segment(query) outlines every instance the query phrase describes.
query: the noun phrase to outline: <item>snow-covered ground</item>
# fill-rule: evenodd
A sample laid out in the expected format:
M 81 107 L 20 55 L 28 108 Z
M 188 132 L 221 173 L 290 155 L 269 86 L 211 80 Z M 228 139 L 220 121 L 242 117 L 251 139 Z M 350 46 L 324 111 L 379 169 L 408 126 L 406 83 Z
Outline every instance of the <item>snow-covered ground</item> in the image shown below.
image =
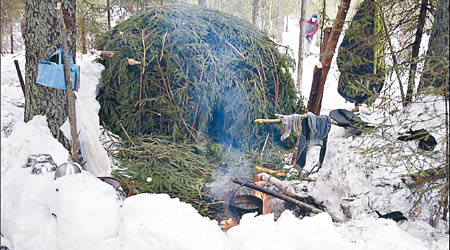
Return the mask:
M 206 249 L 352 249 L 393 250 L 448 249 L 449 238 L 441 224 L 440 231 L 428 225 L 426 210 L 423 215 L 398 224 L 393 221 L 376 218 L 371 209 L 379 210 L 383 213 L 398 210 L 407 214 L 412 202 L 406 198 L 410 193 L 399 181 L 400 172 L 393 172 L 382 167 L 376 168 L 367 167 L 362 156 L 356 153 L 354 147 L 360 143 L 358 138 L 347 137 L 343 128 L 333 127 L 330 133 L 328 149 L 323 167 L 316 176 L 317 183 L 298 184 L 299 189 L 305 186 L 314 197 L 324 201 L 331 211 L 342 216 L 341 207 L 348 207 L 353 219 L 343 223 L 333 223 L 327 213 L 299 219 L 287 210 L 275 222 L 273 213 L 255 217 L 250 214 L 244 216 L 240 224 L 223 233 L 216 221 L 200 216 L 192 206 L 163 194 L 139 194 L 121 201 L 113 188 L 85 170 L 80 174 L 67 176 L 54 180 L 54 173 L 33 176 L 29 168 L 21 168 L 29 154 L 50 153 L 57 164 L 65 163 L 69 153 L 50 133 L 44 116 L 37 116 L 28 123 L 23 123 L 23 111 L 24 99 L 12 61 L 17 58 L 24 72 L 24 52 L 12 55 L 6 55 L 1 58 L 1 202 L 1 244 L 12 250 L 41 249 L 45 250 L 84 249 L 193 249 L 197 250 Z M 81 65 L 82 77 L 79 100 L 91 114 L 94 121 L 99 118 L 94 114 L 98 109 L 93 92 L 97 86 L 102 66 L 94 62 L 95 56 L 86 55 L 76 60 Z M 337 71 L 335 63 L 330 72 L 324 94 L 324 113 L 332 109 L 353 107 L 337 94 Z M 317 60 L 318 47 L 312 46 L 312 56 L 306 58 L 303 78 L 302 93 L 309 97 L 312 70 Z M 293 49 L 298 36 L 298 28 L 293 25 L 285 36 L 285 40 L 292 41 Z M 308 153 L 307 170 L 318 160 L 318 151 L 314 149 Z M 356 196 L 356 201 L 341 201 L 344 196 Z

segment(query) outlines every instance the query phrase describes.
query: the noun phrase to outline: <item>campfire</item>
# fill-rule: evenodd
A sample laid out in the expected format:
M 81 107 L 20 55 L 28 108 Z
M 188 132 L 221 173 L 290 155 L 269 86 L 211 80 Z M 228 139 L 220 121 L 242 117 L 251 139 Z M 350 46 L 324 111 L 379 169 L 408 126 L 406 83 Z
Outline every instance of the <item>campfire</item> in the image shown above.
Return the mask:
M 270 204 L 269 206 L 270 196 L 260 191 L 254 190 L 252 195 L 236 195 L 237 188 L 233 193 L 228 204 L 227 210 L 230 217 L 221 221 L 220 225 L 223 231 L 226 231 L 230 228 L 234 226 L 239 225 L 239 222 L 242 216 L 247 213 L 257 212 L 258 215 L 270 213 Z M 259 176 L 255 176 L 254 183 L 262 188 L 264 182 Z
M 226 219 L 221 221 L 220 225 L 223 231 L 227 231 L 231 227 L 238 225 L 242 215 L 246 213 L 257 212 L 259 215 L 273 212 L 270 203 L 271 196 L 280 199 L 294 207 L 303 210 L 308 214 L 317 214 L 326 211 L 329 213 L 334 222 L 342 222 L 343 220 L 336 217 L 321 204 L 317 202 L 314 198 L 309 196 L 305 197 L 298 197 L 294 189 L 291 185 L 265 173 L 260 173 L 254 178 L 254 183 L 240 179 L 236 176 L 230 179 L 233 182 L 240 185 L 233 193 L 227 205 L 227 210 L 230 216 Z M 253 195 L 235 195 L 238 189 L 243 186 L 253 189 Z M 265 186 L 265 184 L 272 185 L 282 192 L 273 191 Z

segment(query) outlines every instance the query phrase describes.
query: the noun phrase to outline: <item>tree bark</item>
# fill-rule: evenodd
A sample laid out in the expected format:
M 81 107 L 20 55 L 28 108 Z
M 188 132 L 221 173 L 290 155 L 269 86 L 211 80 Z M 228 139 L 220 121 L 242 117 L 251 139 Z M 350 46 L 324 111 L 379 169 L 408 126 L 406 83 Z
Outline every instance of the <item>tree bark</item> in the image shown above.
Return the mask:
M 198 5 L 203 8 L 206 8 L 206 0 L 198 0 Z
M 422 91 L 425 87 L 432 86 L 436 88 L 442 87 L 446 82 L 448 75 L 448 71 L 446 72 L 442 69 L 448 68 L 449 42 L 449 0 L 439 0 L 429 41 L 428 45 L 427 58 L 425 61 L 425 65 L 419 85 L 418 92 Z
M 252 24 L 258 27 L 259 27 L 260 23 L 260 0 L 253 0 L 252 19 Z
M 318 113 L 319 116 L 320 112 L 324 87 L 327 77 L 335 51 L 339 37 L 341 33 L 345 20 L 349 7 L 351 0 L 342 0 L 339 6 L 335 21 L 334 21 L 332 30 L 326 46 L 324 57 L 321 59 L 322 67 L 323 65 L 322 72 L 318 93 L 317 101 L 314 108 Z
M 26 84 L 25 107 L 24 119 L 26 123 L 36 115 L 43 115 L 47 117 L 48 125 L 53 136 L 59 140 L 66 148 L 70 148 L 69 143 L 59 128 L 66 121 L 67 115 L 66 91 L 43 86 L 35 83 L 37 75 L 38 61 L 47 59 L 51 54 L 59 48 L 60 38 L 60 31 L 54 27 L 58 27 L 56 8 L 57 0 L 50 0 L 45 4 L 41 4 L 41 0 L 27 0 L 25 6 L 25 27 L 24 38 L 26 49 L 25 80 Z M 61 0 L 66 24 L 68 41 L 68 46 L 71 50 L 72 55 L 76 54 L 75 48 L 76 42 L 76 23 L 75 19 L 76 7 L 76 0 Z
M 306 17 L 306 4 L 307 0 L 301 0 L 301 10 L 300 23 L 299 42 L 298 55 L 297 76 L 297 86 L 296 86 L 298 91 L 301 92 L 302 75 L 303 63 L 303 53 L 304 55 L 303 49 L 304 45 L 305 29 L 305 23 L 304 21 Z
M 83 54 L 87 54 L 87 32 L 84 26 L 83 28 L 82 26 L 80 34 L 81 49 L 81 53 Z
M 10 30 L 10 39 L 11 47 L 11 51 L 10 51 L 12 55 L 14 52 L 14 41 L 13 32 L 14 32 L 13 28 L 13 24 L 12 23 Z
M 313 78 L 311 87 L 310 96 L 308 100 L 307 110 L 317 115 L 319 115 L 320 114 L 321 104 L 317 104 L 318 100 L 320 85 L 320 81 L 322 74 L 322 65 L 320 62 L 324 57 L 325 55 L 325 51 L 331 32 L 332 28 L 330 27 L 326 27 L 322 33 L 323 34 L 323 38 L 322 42 L 320 46 L 320 56 L 319 63 L 315 66 L 313 73 Z M 316 109 L 316 106 L 318 106 L 318 109 Z
M 284 0 L 278 0 L 277 12 L 276 25 L 276 40 L 280 43 L 282 43 L 282 36 L 284 28 L 284 14 L 283 16 L 284 10 Z
M 417 60 L 420 49 L 421 40 L 422 40 L 423 31 L 426 20 L 426 11 L 427 13 L 428 0 L 422 0 L 421 3 L 416 32 L 415 40 L 412 47 L 411 61 L 407 91 L 406 96 L 406 104 L 410 103 L 412 100 L 413 92 L 415 85 L 415 77 L 417 69 Z
M 110 4 L 110 0 L 107 0 L 107 19 L 108 29 L 112 28 L 111 27 L 111 23 L 110 18 L 111 20 L 110 7 L 111 7 Z

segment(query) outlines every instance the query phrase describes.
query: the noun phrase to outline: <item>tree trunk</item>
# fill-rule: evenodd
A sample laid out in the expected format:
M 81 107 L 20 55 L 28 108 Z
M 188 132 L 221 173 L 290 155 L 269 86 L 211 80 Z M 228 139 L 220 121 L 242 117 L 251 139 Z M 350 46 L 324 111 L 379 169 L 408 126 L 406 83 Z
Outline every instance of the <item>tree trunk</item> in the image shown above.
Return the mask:
M 284 17 L 283 13 L 284 7 L 284 0 L 278 0 L 277 12 L 276 25 L 276 40 L 280 43 L 282 43 L 282 36 L 284 28 Z
M 57 0 L 48 0 L 46 4 L 41 4 L 41 0 L 27 0 L 25 6 L 25 32 L 23 35 L 26 48 L 25 80 L 26 84 L 25 107 L 24 119 L 26 123 L 36 115 L 43 115 L 47 117 L 48 125 L 53 136 L 59 140 L 66 148 L 70 148 L 69 143 L 59 128 L 66 120 L 67 116 L 67 112 L 66 91 L 58 89 L 46 87 L 35 83 L 37 76 L 38 61 L 47 59 L 51 54 L 59 48 L 60 41 L 60 33 L 58 28 L 57 14 L 56 10 Z M 76 1 L 72 0 L 61 0 L 67 30 L 68 40 L 68 46 L 71 50 L 72 55 L 75 55 L 76 35 L 76 21 L 75 17 L 76 9 Z
M 11 51 L 10 51 L 12 55 L 14 52 L 14 41 L 13 32 L 14 32 L 13 28 L 13 24 L 12 23 L 10 30 L 10 37 L 11 47 Z
M 314 108 L 316 109 L 319 116 L 321 107 L 322 100 L 324 87 L 327 77 L 335 51 L 339 37 L 341 33 L 345 20 L 349 7 L 351 0 L 342 0 L 339 6 L 335 21 L 334 20 L 333 26 L 330 37 L 328 40 L 327 45 L 325 51 L 325 56 L 321 59 L 322 67 L 322 73 L 319 87 L 317 101 Z
M 87 54 L 87 32 L 84 26 L 83 28 L 82 26 L 80 34 L 81 49 L 81 53 L 83 54 Z
M 258 27 L 260 24 L 260 0 L 253 0 L 252 18 L 252 24 Z
M 296 86 L 298 91 L 301 92 L 302 75 L 303 63 L 303 49 L 304 45 L 305 29 L 305 21 L 304 21 L 306 17 L 306 4 L 307 0 L 301 0 L 301 10 L 300 23 L 299 42 L 298 55 L 297 76 L 297 86 Z
M 444 70 L 449 64 L 448 58 L 449 54 L 449 0 L 439 0 L 429 41 L 427 54 L 427 58 L 425 61 L 425 65 L 419 85 L 418 92 L 429 86 L 432 86 L 436 88 L 441 87 L 445 84 L 448 73 Z
M 109 30 L 111 27 L 111 23 L 110 18 L 111 20 L 110 7 L 111 7 L 110 4 L 110 0 L 107 0 L 107 22 Z
M 315 66 L 313 73 L 313 78 L 311 87 L 310 96 L 308 100 L 307 110 L 317 115 L 319 115 L 320 114 L 321 104 L 317 104 L 318 100 L 320 85 L 320 81 L 322 74 L 322 66 L 320 62 L 319 63 L 319 64 Z M 323 38 L 322 42 L 320 46 L 320 59 L 318 60 L 323 60 L 325 51 L 331 32 L 332 28 L 328 27 L 324 29 L 323 34 Z M 318 107 L 317 109 L 315 108 Z
M 426 15 L 428 3 L 428 0 L 422 0 L 421 2 L 420 11 L 418 19 L 417 29 L 416 33 L 415 40 L 412 47 L 411 61 L 407 91 L 406 96 L 406 105 L 412 101 L 413 92 L 415 85 L 415 77 L 417 69 L 417 60 L 420 48 L 423 32 L 424 27 L 426 20 Z
M 206 8 L 206 0 L 198 0 L 198 5 L 203 8 Z

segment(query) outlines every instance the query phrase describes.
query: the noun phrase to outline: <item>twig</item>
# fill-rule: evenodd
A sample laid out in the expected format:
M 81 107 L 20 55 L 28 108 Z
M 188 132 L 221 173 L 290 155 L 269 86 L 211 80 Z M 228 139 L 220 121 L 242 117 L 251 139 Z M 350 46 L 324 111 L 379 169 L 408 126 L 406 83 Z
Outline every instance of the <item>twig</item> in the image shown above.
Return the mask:
M 165 32 L 164 36 L 163 34 L 163 38 L 161 52 L 159 60 L 160 61 L 162 60 L 163 54 L 165 43 L 166 38 L 167 36 L 167 32 Z
M 198 113 L 199 105 L 198 103 L 196 106 L 195 114 L 194 112 L 194 118 L 192 124 L 191 128 L 192 127 L 195 128 L 196 121 Z
M 265 141 L 260 155 L 261 159 L 263 157 L 265 148 L 269 137 L 270 133 L 268 133 L 265 139 Z
M 266 74 L 265 73 L 264 66 L 261 55 L 260 55 L 258 51 L 258 56 L 260 60 L 262 70 L 265 82 L 266 80 L 267 82 Z
M 127 137 L 130 143 L 131 142 L 135 147 L 136 145 L 131 139 L 129 135 L 123 126 L 121 122 L 120 125 L 122 129 Z
M 268 105 L 267 104 L 266 96 L 265 91 L 265 89 L 261 74 L 258 68 L 256 68 L 258 73 L 261 85 L 262 93 L 263 94 L 264 106 Z
M 384 32 L 391 52 L 392 60 L 393 58 L 394 68 L 397 75 L 397 79 L 399 83 L 401 98 L 403 106 L 404 107 L 406 106 L 405 93 L 404 95 L 403 85 L 401 81 L 401 77 L 398 66 L 398 62 L 394 52 L 393 46 L 389 35 L 388 32 L 387 26 L 382 8 L 382 6 L 378 3 L 375 1 L 378 5 L 380 9 L 380 13 L 383 23 Z
M 239 52 L 237 48 L 235 47 L 229 42 L 225 39 L 225 43 L 228 45 L 234 50 L 244 59 L 245 59 L 244 55 L 240 52 Z

